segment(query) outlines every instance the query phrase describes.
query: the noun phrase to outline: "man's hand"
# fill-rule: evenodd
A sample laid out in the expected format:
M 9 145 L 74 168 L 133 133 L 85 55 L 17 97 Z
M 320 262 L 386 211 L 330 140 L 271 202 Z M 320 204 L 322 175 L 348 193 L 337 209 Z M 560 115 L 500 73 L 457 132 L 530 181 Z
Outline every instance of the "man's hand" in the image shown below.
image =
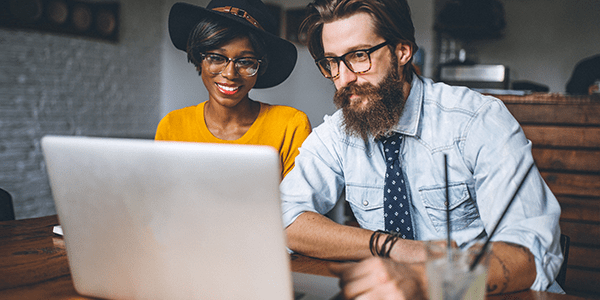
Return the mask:
M 347 299 L 427 299 L 426 291 L 423 289 L 425 277 L 425 269 L 423 264 L 408 264 L 396 262 L 392 260 L 373 257 L 357 263 L 334 263 L 330 264 L 330 270 L 335 274 L 340 277 L 340 285 L 342 289 L 342 295 Z

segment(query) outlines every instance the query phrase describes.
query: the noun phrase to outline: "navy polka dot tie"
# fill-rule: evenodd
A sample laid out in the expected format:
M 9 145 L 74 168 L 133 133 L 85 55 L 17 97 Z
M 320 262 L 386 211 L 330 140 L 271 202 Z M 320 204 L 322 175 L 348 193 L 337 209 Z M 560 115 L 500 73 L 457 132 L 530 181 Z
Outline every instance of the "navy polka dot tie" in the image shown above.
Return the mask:
M 402 141 L 402 135 L 397 133 L 389 137 L 381 139 L 383 145 L 386 162 L 385 187 L 384 190 L 384 210 L 385 230 L 389 232 L 397 232 L 403 239 L 414 239 L 407 192 L 403 174 L 399 164 L 400 148 Z

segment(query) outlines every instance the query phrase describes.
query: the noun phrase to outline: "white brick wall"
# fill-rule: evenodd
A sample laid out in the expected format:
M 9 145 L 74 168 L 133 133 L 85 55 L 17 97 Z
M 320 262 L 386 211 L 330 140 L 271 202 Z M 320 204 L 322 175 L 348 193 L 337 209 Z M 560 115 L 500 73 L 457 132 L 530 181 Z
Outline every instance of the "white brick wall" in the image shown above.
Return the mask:
M 164 0 L 126 0 L 121 2 L 121 19 L 120 42 L 112 43 L 29 31 L 0 29 L 0 187 L 12 193 L 17 219 L 49 215 L 55 212 L 39 142 L 41 137 L 48 134 L 126 137 L 152 137 L 159 120 L 160 95 L 161 83 L 160 54 L 167 12 L 164 6 Z

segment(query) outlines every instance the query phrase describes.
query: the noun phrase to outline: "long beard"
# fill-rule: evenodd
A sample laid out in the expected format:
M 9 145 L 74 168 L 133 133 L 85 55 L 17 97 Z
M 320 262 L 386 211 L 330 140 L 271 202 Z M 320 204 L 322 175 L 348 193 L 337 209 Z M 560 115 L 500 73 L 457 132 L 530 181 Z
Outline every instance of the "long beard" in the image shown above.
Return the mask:
M 337 107 L 342 109 L 343 115 L 343 125 L 347 134 L 360 137 L 366 142 L 370 136 L 378 138 L 386 134 L 397 123 L 401 116 L 405 101 L 403 94 L 403 84 L 396 67 L 392 67 L 382 82 L 377 86 L 367 83 L 359 85 L 352 83 L 336 91 L 334 98 L 334 103 Z M 360 97 L 358 103 L 353 103 L 350 99 L 352 95 Z M 366 98 L 366 103 L 362 103 Z M 396 62 L 393 66 L 397 66 Z

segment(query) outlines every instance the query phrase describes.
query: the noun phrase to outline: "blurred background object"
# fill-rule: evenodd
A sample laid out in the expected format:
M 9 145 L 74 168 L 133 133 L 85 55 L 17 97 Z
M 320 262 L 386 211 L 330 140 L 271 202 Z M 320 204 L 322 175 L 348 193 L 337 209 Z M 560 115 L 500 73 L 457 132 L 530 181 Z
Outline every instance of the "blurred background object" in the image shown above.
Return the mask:
M 586 58 L 577 63 L 569 80 L 566 86 L 566 93 L 574 95 L 589 95 L 597 93 L 600 93 L 600 54 Z
M 119 37 L 119 27 L 120 3 L 113 1 L 56 0 L 0 0 L 0 27 L 15 29 L 24 29 L 68 35 L 117 42 Z

